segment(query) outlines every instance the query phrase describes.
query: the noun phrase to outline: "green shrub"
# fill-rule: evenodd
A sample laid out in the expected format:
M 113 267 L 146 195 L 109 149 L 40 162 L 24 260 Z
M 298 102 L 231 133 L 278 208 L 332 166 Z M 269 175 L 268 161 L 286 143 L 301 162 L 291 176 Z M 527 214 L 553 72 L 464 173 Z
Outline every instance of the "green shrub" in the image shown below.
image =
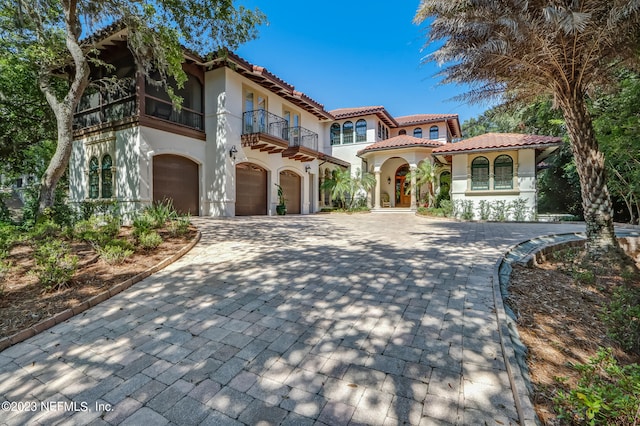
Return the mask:
M 508 205 L 506 201 L 502 200 L 496 200 L 491 205 L 491 220 L 503 222 L 506 221 L 509 215 L 510 206 Z
M 451 217 L 453 214 L 453 204 L 451 200 L 447 198 L 441 200 L 439 206 L 440 208 L 443 212 L 446 217 Z
M 133 248 L 130 243 L 123 240 L 113 240 L 105 245 L 104 247 L 98 247 L 96 250 L 102 260 L 111 265 L 117 264 L 121 264 L 134 253 Z
M 480 219 L 483 220 L 488 220 L 490 216 L 491 210 L 491 206 L 489 202 L 485 200 L 481 200 L 479 203 L 479 209 Z
M 139 238 L 142 234 L 149 233 L 153 228 L 153 218 L 145 212 L 136 216 L 133 220 L 132 224 L 133 230 L 133 234 L 135 238 Z
M 591 358 L 587 364 L 575 364 L 574 368 L 581 374 L 576 388 L 567 392 L 559 391 L 554 399 L 555 408 L 558 413 L 558 418 L 570 424 L 607 425 L 633 425 L 640 408 L 640 366 L 636 364 L 620 367 L 614 357 L 610 348 L 605 349 L 601 348 L 595 357 Z
M 513 219 L 516 221 L 526 221 L 528 211 L 527 206 L 527 202 L 525 199 L 519 198 L 514 200 L 510 203 L 509 209 L 513 212 Z
M 55 289 L 59 288 L 70 281 L 77 268 L 78 262 L 77 256 L 71 254 L 70 246 L 61 240 L 50 240 L 41 243 L 36 247 L 34 255 L 35 259 L 35 267 L 33 271 L 38 277 L 41 284 L 47 289 Z
M 7 199 L 11 196 L 10 193 L 0 192 L 0 223 L 10 223 L 11 221 L 11 214 L 9 209 L 6 204 L 6 199 Z
M 93 244 L 99 246 L 104 246 L 107 244 L 117 236 L 121 227 L 121 219 L 117 216 L 106 215 L 101 217 L 93 216 L 86 220 L 82 220 L 76 223 L 73 229 L 73 236 L 79 239 Z
M 574 271 L 572 275 L 574 279 L 583 284 L 594 284 L 596 279 L 596 277 L 593 271 L 587 270 L 577 270 L 579 271 Z
M 609 336 L 620 344 L 625 350 L 640 353 L 640 289 L 631 287 L 624 285 L 620 285 L 614 292 L 608 305 L 604 307 L 601 318 L 607 327 Z
M 61 226 L 50 219 L 44 219 L 37 222 L 30 232 L 30 238 L 37 240 L 49 239 L 58 237 L 62 230 Z
M 144 212 L 146 214 L 151 218 L 152 226 L 154 228 L 159 228 L 164 226 L 168 219 L 177 217 L 177 214 L 175 210 L 171 199 L 166 199 L 161 202 L 157 202 L 146 208 Z
M 183 216 L 185 217 L 180 217 L 173 219 L 169 222 L 168 229 L 170 235 L 176 237 L 180 237 L 184 236 L 188 234 L 191 220 L 189 216 Z
M 138 238 L 138 243 L 140 247 L 146 250 L 154 249 L 160 245 L 163 241 L 161 236 L 157 232 L 153 231 L 149 231 L 140 235 Z
M 461 210 L 462 208 L 461 216 L 463 220 L 473 220 L 474 218 L 474 204 L 472 200 L 463 200 Z

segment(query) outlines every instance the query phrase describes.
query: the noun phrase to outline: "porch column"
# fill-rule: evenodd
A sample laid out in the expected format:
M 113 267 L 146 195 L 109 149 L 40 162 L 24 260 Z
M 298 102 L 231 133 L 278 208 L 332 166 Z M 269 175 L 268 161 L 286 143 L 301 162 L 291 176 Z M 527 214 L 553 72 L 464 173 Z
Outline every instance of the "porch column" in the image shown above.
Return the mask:
M 417 190 L 416 185 L 416 177 L 415 173 L 416 167 L 412 165 L 411 170 L 411 194 L 410 209 L 413 210 L 417 210 L 417 205 L 416 194 Z
M 374 208 L 377 209 L 381 209 L 381 200 L 380 202 L 381 196 L 381 186 L 380 177 L 381 173 L 379 169 L 375 171 L 375 180 L 376 180 L 374 196 Z

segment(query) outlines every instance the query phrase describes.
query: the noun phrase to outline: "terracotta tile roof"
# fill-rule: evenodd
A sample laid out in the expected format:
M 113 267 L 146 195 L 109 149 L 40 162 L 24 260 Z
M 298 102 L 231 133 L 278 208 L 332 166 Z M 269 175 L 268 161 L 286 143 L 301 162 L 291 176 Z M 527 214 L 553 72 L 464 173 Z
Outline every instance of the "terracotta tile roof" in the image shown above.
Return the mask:
M 458 114 L 415 114 L 413 115 L 403 116 L 399 117 L 395 117 L 396 121 L 398 122 L 399 126 L 403 126 L 415 124 L 429 123 L 430 122 L 447 120 L 448 119 L 458 119 Z
M 388 127 L 396 127 L 399 125 L 383 106 L 363 106 L 365 107 L 345 108 L 341 108 L 328 111 L 337 120 L 374 114 L 380 118 Z
M 487 151 L 506 148 L 515 149 L 556 146 L 562 144 L 562 138 L 557 137 L 509 133 L 488 133 L 454 143 L 448 143 L 433 150 L 433 154 L 448 154 L 466 151 Z
M 400 135 L 381 141 L 377 142 L 359 151 L 358 155 L 374 151 L 376 151 L 392 149 L 408 147 L 428 147 L 433 148 L 442 146 L 442 144 L 428 139 L 414 137 L 407 135 Z

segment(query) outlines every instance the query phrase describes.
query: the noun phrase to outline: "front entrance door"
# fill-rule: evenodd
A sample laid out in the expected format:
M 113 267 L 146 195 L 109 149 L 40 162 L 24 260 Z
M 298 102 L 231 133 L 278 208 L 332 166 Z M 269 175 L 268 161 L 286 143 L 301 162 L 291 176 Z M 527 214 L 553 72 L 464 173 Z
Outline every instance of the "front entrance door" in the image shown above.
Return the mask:
M 411 199 L 411 194 L 409 190 L 410 186 L 410 180 L 407 175 L 409 172 L 409 165 L 403 165 L 398 168 L 396 172 L 395 181 L 395 207 L 410 207 Z

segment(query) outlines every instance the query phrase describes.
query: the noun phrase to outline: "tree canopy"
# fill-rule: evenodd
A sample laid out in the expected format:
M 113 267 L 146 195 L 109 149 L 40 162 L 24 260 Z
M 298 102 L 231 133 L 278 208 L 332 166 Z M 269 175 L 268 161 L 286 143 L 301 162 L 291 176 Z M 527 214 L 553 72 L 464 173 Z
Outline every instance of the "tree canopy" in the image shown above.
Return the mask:
M 34 84 L 43 94 L 55 118 L 57 134 L 56 149 L 41 181 L 40 208 L 52 206 L 55 187 L 67 167 L 71 151 L 73 113 L 89 82 L 90 65 L 109 67 L 98 60 L 97 49 L 102 37 L 120 28 L 127 28 L 127 44 L 136 62 L 137 69 L 149 79 L 164 87 L 171 94 L 170 79 L 182 85 L 186 78 L 182 68 L 186 48 L 197 54 L 205 55 L 225 46 L 232 48 L 257 36 L 256 26 L 265 20 L 261 12 L 235 6 L 231 0 L 0 0 L 0 27 L 2 31 L 0 46 L 2 56 L 11 56 L 35 76 Z M 156 77 L 151 78 L 152 71 Z
M 504 100 L 531 101 L 547 94 L 562 111 L 576 164 L 581 186 L 581 195 L 587 229 L 587 250 L 590 256 L 595 257 L 620 251 L 613 229 L 612 205 L 606 178 L 604 157 L 599 149 L 586 103 L 589 93 L 600 87 L 606 87 L 616 81 L 616 69 L 623 65 L 637 66 L 639 61 L 637 53 L 640 46 L 640 0 L 615 0 L 604 2 L 600 0 L 568 1 L 533 0 L 479 0 L 471 2 L 464 0 L 422 0 L 415 19 L 419 23 L 428 21 L 428 45 L 438 42 L 438 48 L 426 59 L 444 66 L 440 74 L 444 83 L 464 83 L 473 86 L 465 98 L 473 101 L 497 96 Z

